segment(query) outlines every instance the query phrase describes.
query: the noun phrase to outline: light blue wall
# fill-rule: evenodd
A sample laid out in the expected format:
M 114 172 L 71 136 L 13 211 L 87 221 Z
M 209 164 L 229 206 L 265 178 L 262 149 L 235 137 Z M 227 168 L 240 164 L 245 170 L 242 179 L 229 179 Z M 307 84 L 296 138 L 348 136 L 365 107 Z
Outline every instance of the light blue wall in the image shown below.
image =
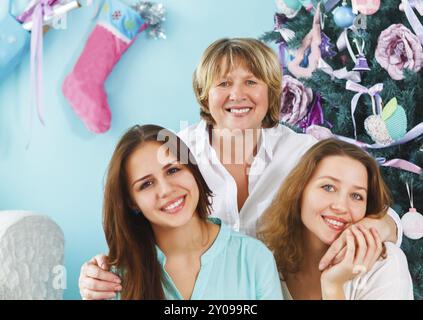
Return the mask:
M 68 30 L 51 30 L 44 36 L 44 62 L 45 128 L 34 118 L 30 149 L 25 151 L 25 145 L 29 136 L 28 116 L 30 111 L 29 102 L 29 55 L 14 73 L 0 83 L 0 210 L 13 209 L 31 210 L 51 216 L 63 229 L 66 241 L 65 258 L 68 279 L 65 299 L 80 299 L 77 284 L 80 265 L 97 253 L 107 251 L 101 224 L 102 190 L 106 168 L 116 142 L 126 129 L 136 123 L 154 123 L 178 130 L 180 120 L 197 123 L 199 111 L 191 87 L 191 75 L 204 49 L 213 41 L 222 37 L 259 37 L 263 32 L 273 29 L 274 0 L 160 0 L 169 11 L 165 25 L 168 40 L 153 40 L 141 35 L 123 57 L 105 84 L 113 116 L 111 129 L 106 134 L 98 135 L 90 133 L 76 116 L 61 93 L 62 82 L 75 63 L 93 26 L 94 6 L 76 10 L 68 16 Z M 0 5 L 4 10 L 5 0 L 0 0 Z

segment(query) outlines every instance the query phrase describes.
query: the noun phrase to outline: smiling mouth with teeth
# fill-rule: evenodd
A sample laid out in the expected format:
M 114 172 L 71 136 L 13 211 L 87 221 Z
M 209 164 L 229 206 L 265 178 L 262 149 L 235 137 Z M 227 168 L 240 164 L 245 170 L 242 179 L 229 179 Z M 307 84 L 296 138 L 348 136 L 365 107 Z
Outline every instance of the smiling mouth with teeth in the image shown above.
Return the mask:
M 187 196 L 183 196 L 178 198 L 174 201 L 168 205 L 161 208 L 160 210 L 166 213 L 170 213 L 172 214 L 177 212 L 181 210 L 184 206 L 185 202 L 185 197 Z
M 323 219 L 328 226 L 332 229 L 337 231 L 341 231 L 344 230 L 348 223 L 337 219 L 332 219 L 328 217 L 324 216 L 322 216 Z
M 231 108 L 227 109 L 227 111 L 233 114 L 240 115 L 242 115 L 247 113 L 253 108 L 249 107 L 244 107 L 246 108 Z

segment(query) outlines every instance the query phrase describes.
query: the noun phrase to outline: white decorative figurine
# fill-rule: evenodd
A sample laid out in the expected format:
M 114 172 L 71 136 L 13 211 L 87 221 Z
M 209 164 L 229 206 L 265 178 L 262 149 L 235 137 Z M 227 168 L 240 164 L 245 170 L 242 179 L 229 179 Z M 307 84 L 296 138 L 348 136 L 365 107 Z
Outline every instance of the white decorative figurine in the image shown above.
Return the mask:
M 63 266 L 64 246 L 64 238 L 63 233 L 59 226 L 48 217 L 25 211 L 0 211 L 0 300 L 46 300 L 53 300 L 62 299 L 64 289 L 66 285 L 66 274 Z

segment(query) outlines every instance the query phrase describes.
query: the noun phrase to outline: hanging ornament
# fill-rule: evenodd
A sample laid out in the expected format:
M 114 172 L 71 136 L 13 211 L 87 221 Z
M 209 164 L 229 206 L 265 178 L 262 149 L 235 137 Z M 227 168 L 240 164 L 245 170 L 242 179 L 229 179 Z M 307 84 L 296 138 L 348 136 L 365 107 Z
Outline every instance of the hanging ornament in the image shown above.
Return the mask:
M 164 21 L 165 21 L 166 9 L 162 3 L 158 3 L 147 1 L 136 1 L 132 6 L 133 9 L 138 12 L 141 16 L 146 22 L 148 26 L 148 34 L 150 38 L 157 39 L 166 39 L 166 35 L 164 30 L 162 26 Z
M 334 45 L 331 42 L 330 38 L 322 31 L 321 34 L 321 43 L 319 47 L 320 47 L 321 55 L 323 59 L 335 57 L 337 53 L 332 49 L 334 49 Z
M 66 77 L 62 86 L 62 90 L 65 97 L 69 102 L 73 110 L 89 130 L 95 133 L 103 133 L 109 130 L 112 116 L 104 84 L 106 80 L 118 62 L 129 48 L 132 46 L 138 34 L 144 30 L 147 24 L 137 11 L 120 1 L 116 0 L 106 0 L 101 7 L 97 21 L 85 45 L 82 53 L 72 70 Z
M 361 54 L 357 55 L 357 58 L 355 66 L 353 69 L 353 71 L 369 71 L 370 69 L 368 65 L 366 57 L 365 58 L 364 54 Z
M 353 25 L 353 23 L 356 17 L 357 16 L 353 13 L 352 8 L 347 5 L 346 1 L 344 1 L 341 6 L 338 7 L 332 12 L 333 14 L 334 21 L 337 26 L 343 29 L 347 28 Z
M 313 7 L 311 0 L 276 0 L 275 2 L 278 12 L 286 15 L 286 17 L 290 18 L 294 18 L 298 13 L 300 11 L 302 7 L 306 8 L 307 11 L 312 11 Z
M 401 220 L 405 236 L 413 240 L 417 240 L 423 237 L 423 216 L 414 208 L 413 199 L 413 191 L 411 185 L 411 191 L 407 182 L 406 184 L 407 190 L 410 200 L 410 207 L 409 211 L 402 216 Z
M 354 66 L 353 71 L 369 71 L 370 69 L 368 65 L 367 60 L 364 54 L 364 51 L 365 43 L 363 39 L 361 47 L 358 45 L 358 41 L 359 40 L 355 39 L 353 41 L 355 44 L 358 51 L 358 55 L 356 57 L 355 68 Z
M 357 139 L 356 123 L 354 114 L 357 107 L 358 102 L 360 98 L 363 94 L 368 94 L 371 98 L 373 113 L 375 115 L 380 115 L 382 107 L 381 106 L 381 98 L 380 93 L 383 89 L 383 83 L 378 83 L 369 88 L 354 82 L 350 80 L 347 80 L 345 89 L 356 92 L 351 101 L 351 110 L 352 120 L 354 131 L 354 138 Z
M 398 105 L 396 98 L 394 96 L 387 104 L 383 109 L 382 114 L 375 114 L 370 116 L 366 119 L 364 124 L 367 132 L 372 139 L 376 142 L 382 145 L 387 145 L 392 143 L 402 138 L 406 134 L 407 126 L 407 119 L 405 111 L 402 106 Z
M 413 173 L 419 175 L 423 172 L 422 168 L 413 163 L 406 160 L 397 158 L 388 160 L 384 157 L 377 157 L 376 160 L 380 166 L 387 167 L 395 168 Z
M 319 61 L 321 57 L 321 52 L 320 48 L 321 42 L 321 35 L 320 12 L 320 7 L 318 5 L 314 16 L 312 29 L 310 31 L 305 37 L 302 42 L 295 55 L 295 58 L 291 61 L 287 65 L 289 72 L 297 78 L 310 78 L 313 72 L 317 69 Z
M 370 71 L 370 69 L 366 58 L 364 52 L 365 43 L 364 39 L 361 39 L 361 45 L 359 45 L 360 38 L 353 39 L 358 52 L 357 56 L 353 50 L 348 37 L 348 31 L 350 30 L 354 31 L 356 30 L 354 26 L 351 27 L 344 29 L 340 35 L 338 39 L 336 44 L 339 51 L 340 52 L 347 49 L 350 56 L 352 60 L 355 64 L 353 71 Z M 341 60 L 341 62 L 345 65 L 347 61 Z
M 380 6 L 380 0 L 352 0 L 352 7 L 354 12 L 359 12 L 364 15 L 372 15 L 376 13 L 379 10 Z
M 366 119 L 364 123 L 365 129 L 369 136 L 377 143 L 383 145 L 388 145 L 392 143 L 393 143 L 393 141 L 390 136 L 385 123 L 381 118 L 380 115 L 372 115 L 367 118 Z

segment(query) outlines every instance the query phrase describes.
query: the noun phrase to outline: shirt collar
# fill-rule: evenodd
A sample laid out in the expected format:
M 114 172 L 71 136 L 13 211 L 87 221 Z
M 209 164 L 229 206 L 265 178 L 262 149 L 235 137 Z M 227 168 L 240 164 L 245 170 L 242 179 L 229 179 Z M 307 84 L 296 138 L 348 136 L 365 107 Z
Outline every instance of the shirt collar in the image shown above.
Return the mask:
M 203 151 L 207 154 L 211 147 L 209 140 L 209 126 L 205 120 L 201 120 L 196 128 L 195 133 L 194 139 L 197 139 L 196 144 L 198 147 L 196 148 L 197 154 L 201 154 Z M 257 155 L 263 150 L 270 160 L 272 160 L 273 156 L 274 137 L 272 135 L 277 128 L 261 128 L 260 140 Z
M 271 134 L 273 129 L 275 128 L 268 128 L 270 129 L 265 128 L 261 128 L 261 130 L 259 150 L 257 153 L 258 155 L 262 149 L 271 161 L 273 157 L 273 140 Z
M 230 237 L 230 230 L 219 218 L 215 217 L 208 217 L 208 219 L 212 224 L 220 225 L 220 229 L 218 235 L 213 243 L 201 257 L 201 265 L 204 265 L 210 261 L 211 261 L 226 247 Z M 166 263 L 166 256 L 159 247 L 160 246 L 155 245 L 157 254 L 157 258 L 162 267 L 164 267 Z
M 209 141 L 209 135 L 207 122 L 205 120 L 201 120 L 196 129 L 194 139 L 197 139 L 195 145 L 199 146 L 196 148 L 197 154 L 200 154 L 207 151 L 205 147 L 211 147 Z
M 201 265 L 204 265 L 209 262 L 214 260 L 217 255 L 226 248 L 230 237 L 230 230 L 219 218 L 215 217 L 208 217 L 208 220 L 213 223 L 220 226 L 219 232 L 215 240 L 211 246 L 201 257 Z
M 162 267 L 164 267 L 164 266 L 166 262 L 166 257 L 162 251 L 157 244 L 155 245 L 157 254 L 157 258 Z

